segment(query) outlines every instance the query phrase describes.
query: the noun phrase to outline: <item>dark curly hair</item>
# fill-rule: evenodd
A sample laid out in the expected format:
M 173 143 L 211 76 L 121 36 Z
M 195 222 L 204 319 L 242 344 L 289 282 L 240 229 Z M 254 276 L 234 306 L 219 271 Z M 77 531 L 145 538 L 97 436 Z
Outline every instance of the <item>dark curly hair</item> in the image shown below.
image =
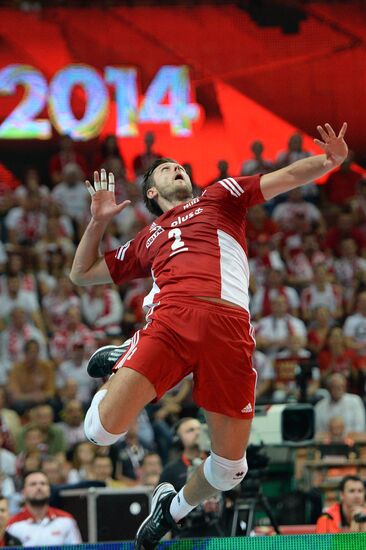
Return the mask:
M 156 160 L 153 163 L 150 167 L 145 173 L 143 177 L 142 190 L 143 197 L 145 205 L 149 211 L 156 216 L 159 216 L 164 213 L 158 204 L 155 199 L 150 199 L 147 195 L 147 191 L 155 184 L 153 174 L 156 168 L 162 164 L 169 162 L 177 163 L 174 159 L 164 157 Z

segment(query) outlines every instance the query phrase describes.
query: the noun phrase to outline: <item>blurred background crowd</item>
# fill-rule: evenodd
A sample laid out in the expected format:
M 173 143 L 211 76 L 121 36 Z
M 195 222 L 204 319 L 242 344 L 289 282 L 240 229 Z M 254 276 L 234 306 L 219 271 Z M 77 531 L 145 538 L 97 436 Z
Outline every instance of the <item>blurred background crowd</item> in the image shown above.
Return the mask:
M 35 168 L 28 166 L 20 182 L 6 173 L 0 177 L 1 198 L 0 287 L 0 405 L 2 464 L 4 495 L 13 495 L 17 477 L 30 469 L 43 468 L 55 483 L 70 483 L 84 479 L 100 479 L 123 487 L 148 482 L 153 484 L 159 479 L 159 467 L 148 480 L 144 478 L 144 459 L 156 453 L 156 465 L 168 462 L 174 424 L 182 417 L 195 416 L 197 412 L 191 397 L 191 381 L 188 377 L 157 404 L 147 407 L 131 429 L 126 441 L 111 449 L 99 449 L 85 441 L 83 430 L 84 413 L 99 383 L 86 374 L 87 358 L 100 346 L 111 343 L 119 344 L 144 324 L 143 299 L 150 289 L 151 280 L 137 280 L 120 288 L 106 285 L 90 288 L 80 288 L 73 285 L 68 276 L 75 249 L 89 217 L 90 199 L 83 180 L 102 167 L 115 173 L 117 202 L 129 198 L 133 203 L 115 219 L 108 229 L 103 244 L 105 250 L 110 250 L 129 240 L 152 219 L 144 207 L 140 190 L 141 175 L 154 159 L 170 151 L 159 152 L 152 132 L 145 134 L 145 149 L 133 160 L 134 178 L 127 180 L 124 155 L 112 134 L 101 143 L 99 154 L 92 159 L 83 157 L 69 136 L 61 136 L 58 149 L 49 161 L 49 177 L 43 180 Z M 257 343 L 254 365 L 258 372 L 257 403 L 311 402 L 316 407 L 316 438 L 341 440 L 361 438 L 365 429 L 366 319 L 366 181 L 350 155 L 346 162 L 320 185 L 310 184 L 248 211 L 247 235 L 251 276 L 251 314 L 255 326 Z M 251 157 L 244 158 L 241 166 L 230 166 L 223 158 L 217 165 L 217 180 L 232 175 L 247 175 L 274 170 L 309 155 L 303 148 L 301 135 L 293 134 L 275 159 L 266 158 L 265 144 L 258 140 L 252 143 Z M 195 185 L 196 195 L 208 182 L 196 182 L 188 164 L 184 164 Z
M 68 136 L 61 136 L 56 152 L 49 158 L 48 178 L 41 177 L 37 169 L 29 164 L 20 182 L 5 172 L 0 177 L 0 330 L 0 452 L 2 493 L 10 498 L 12 512 L 19 508 L 21 479 L 28 470 L 43 469 L 52 484 L 71 484 L 94 479 L 112 487 L 130 487 L 141 484 L 154 485 L 158 482 L 162 468 L 170 460 L 174 427 L 181 418 L 198 416 L 191 396 L 192 382 L 188 377 L 156 404 L 147 407 L 132 426 L 126 440 L 110 448 L 99 448 L 86 441 L 83 431 L 84 414 L 99 383 L 86 374 L 87 359 L 100 346 L 111 343 L 120 344 L 144 324 L 143 299 L 150 289 L 151 280 L 136 280 L 122 287 L 106 285 L 90 288 L 80 288 L 73 285 L 68 276 L 75 249 L 89 218 L 90 202 L 84 181 L 102 168 L 115 173 L 117 202 L 129 198 L 132 203 L 109 226 L 103 244 L 105 250 L 110 250 L 129 240 L 152 219 L 144 206 L 140 191 L 141 175 L 155 159 L 170 152 L 160 151 L 153 132 L 145 135 L 145 149 L 133 160 L 134 178 L 127 178 L 124 155 L 113 135 L 107 136 L 101 144 L 99 153 L 92 158 L 85 158 Z M 348 159 L 320 185 L 313 183 L 249 210 L 247 221 L 247 235 L 251 276 L 251 313 L 258 341 L 253 363 L 258 372 L 257 403 L 307 402 L 314 404 L 316 415 L 316 438 L 323 442 L 353 442 L 362 440 L 365 430 L 366 320 L 366 180 L 350 153 Z M 293 134 L 276 158 L 266 158 L 265 143 L 255 139 L 240 166 L 231 166 L 223 159 L 218 162 L 216 181 L 229 175 L 248 175 L 271 171 L 310 155 L 303 147 L 301 134 Z M 189 163 L 185 163 L 198 195 L 208 181 L 196 182 Z

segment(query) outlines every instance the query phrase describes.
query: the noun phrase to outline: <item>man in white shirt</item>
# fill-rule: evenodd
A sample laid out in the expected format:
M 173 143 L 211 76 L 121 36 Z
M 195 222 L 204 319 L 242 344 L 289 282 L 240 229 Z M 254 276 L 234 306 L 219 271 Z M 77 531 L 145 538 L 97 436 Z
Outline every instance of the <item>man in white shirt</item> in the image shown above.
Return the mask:
M 352 394 L 346 392 L 347 385 L 347 381 L 343 374 L 337 373 L 331 375 L 328 381 L 328 387 L 329 395 L 317 403 L 315 407 L 316 433 L 323 432 L 327 432 L 329 421 L 332 417 L 339 416 L 343 418 L 345 425 L 345 433 L 363 433 L 366 428 L 365 408 L 361 399 L 358 395 Z
M 305 345 L 307 338 L 307 333 L 305 325 L 302 320 L 288 314 L 287 311 L 288 305 L 285 296 L 279 295 L 271 302 L 272 306 L 272 314 L 261 319 L 257 324 L 255 328 L 256 334 L 257 347 L 272 356 L 287 344 L 288 340 L 291 335 L 296 335 L 300 337 L 301 341 L 301 345 Z
M 68 513 L 56 508 L 49 507 L 50 487 L 48 479 L 44 473 L 40 472 L 31 472 L 25 475 L 23 493 L 25 500 L 25 506 L 23 510 L 11 518 L 8 524 L 7 532 L 21 540 L 23 547 L 29 547 L 54 546 L 64 544 L 79 544 L 82 542 L 80 533 L 78 527 L 74 518 Z

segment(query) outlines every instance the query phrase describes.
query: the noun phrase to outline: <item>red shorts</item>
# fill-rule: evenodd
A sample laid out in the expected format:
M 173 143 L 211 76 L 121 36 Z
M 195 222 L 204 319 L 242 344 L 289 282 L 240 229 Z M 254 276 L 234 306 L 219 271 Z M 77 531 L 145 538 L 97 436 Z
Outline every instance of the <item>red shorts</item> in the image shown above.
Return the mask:
M 192 299 L 178 299 L 171 303 L 167 303 L 156 306 L 149 317 L 150 322 L 135 334 L 130 347 L 115 366 L 115 370 L 121 367 L 128 367 L 144 375 L 153 385 L 157 394 L 157 400 L 190 373 L 193 372 L 193 397 L 197 405 L 208 411 L 219 413 L 238 418 L 252 418 L 254 414 L 256 379 L 257 375 L 252 363 L 252 356 L 255 346 L 249 314 L 243 310 L 191 298 Z

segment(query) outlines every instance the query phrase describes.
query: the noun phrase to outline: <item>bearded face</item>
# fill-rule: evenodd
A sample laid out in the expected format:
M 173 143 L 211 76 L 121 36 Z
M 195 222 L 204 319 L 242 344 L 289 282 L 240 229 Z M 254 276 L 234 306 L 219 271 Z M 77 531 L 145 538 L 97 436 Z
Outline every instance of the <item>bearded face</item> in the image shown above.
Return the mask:
M 167 162 L 160 165 L 154 170 L 154 181 L 155 185 L 149 190 L 153 196 L 149 197 L 156 200 L 160 197 L 171 203 L 183 201 L 183 202 L 193 197 L 192 186 L 189 176 L 182 166 L 173 162 Z
M 49 483 L 47 478 L 44 473 L 39 472 L 35 472 L 28 475 L 25 480 L 23 492 L 26 502 L 32 506 L 36 506 L 41 507 L 48 504 L 50 496 L 50 488 Z

